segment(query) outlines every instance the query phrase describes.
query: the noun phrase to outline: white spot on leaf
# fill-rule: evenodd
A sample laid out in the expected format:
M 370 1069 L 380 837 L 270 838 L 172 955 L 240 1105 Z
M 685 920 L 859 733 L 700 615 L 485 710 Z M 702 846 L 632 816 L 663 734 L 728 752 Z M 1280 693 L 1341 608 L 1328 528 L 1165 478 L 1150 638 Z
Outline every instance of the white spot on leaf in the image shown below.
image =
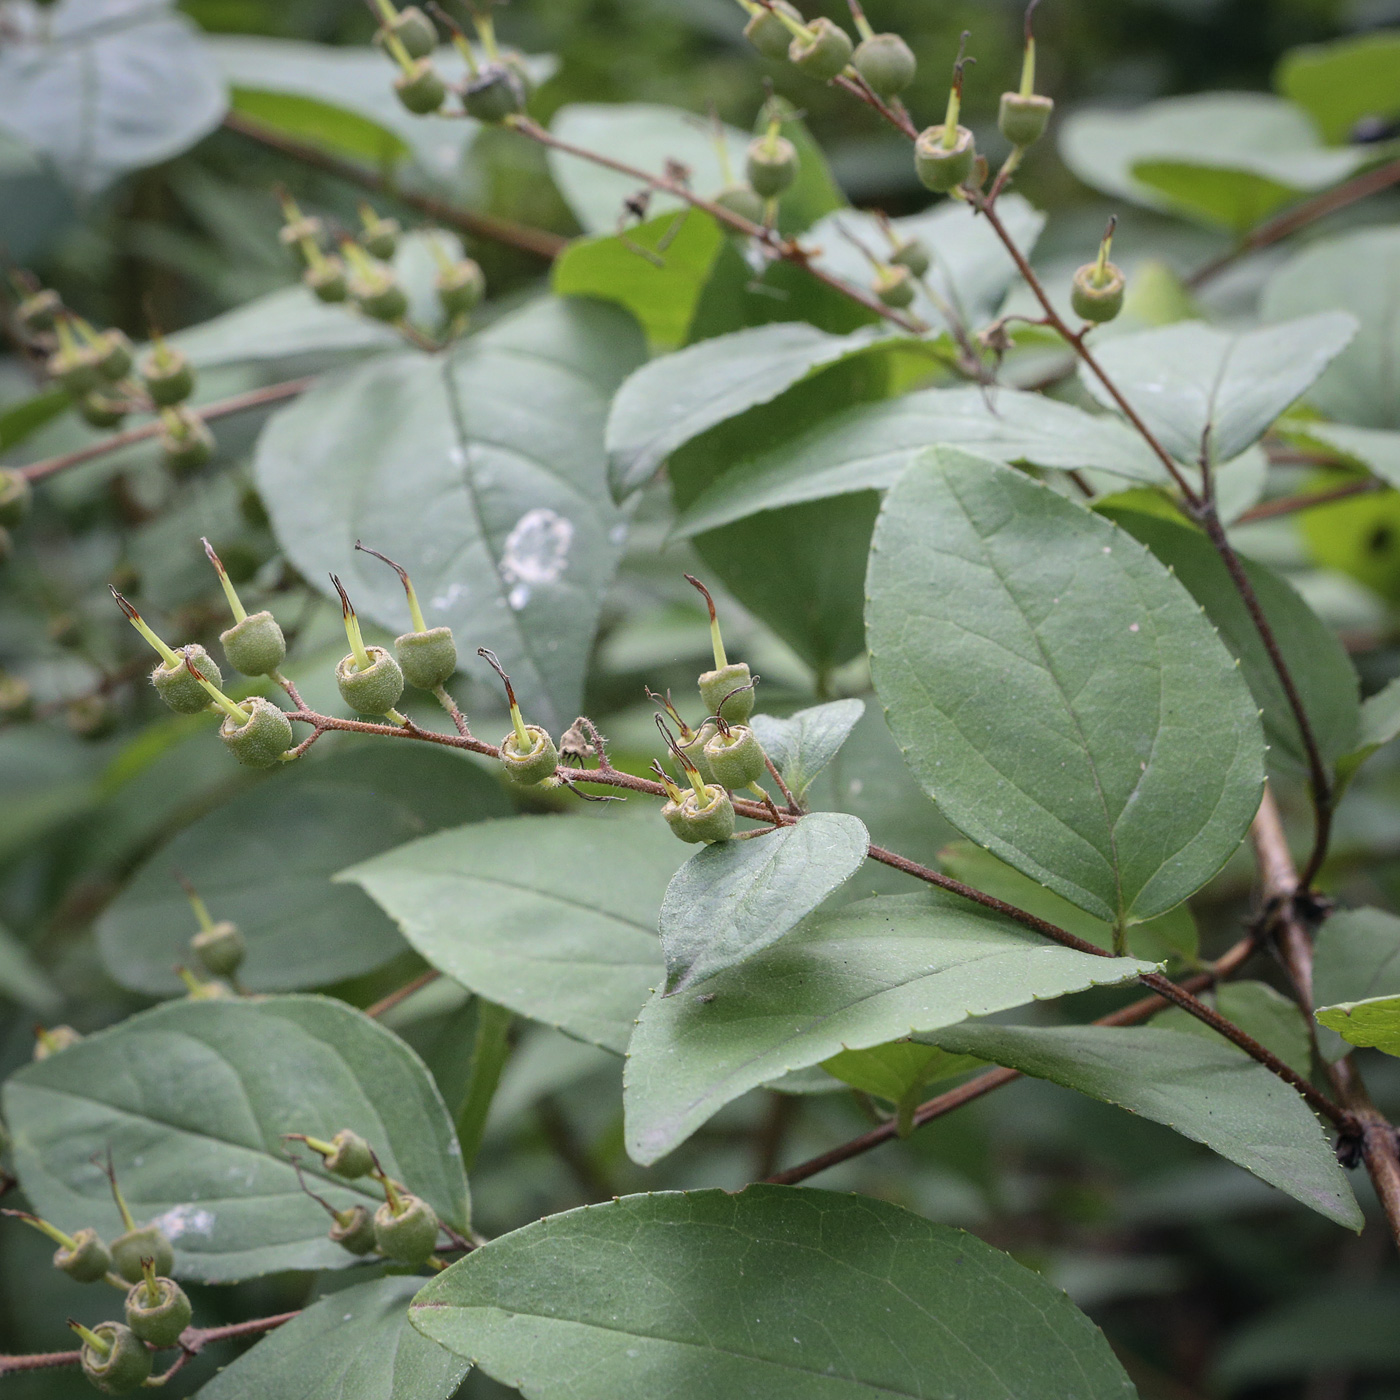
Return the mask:
M 522 515 L 506 538 L 499 567 L 502 578 L 511 589 L 510 603 L 513 608 L 523 607 L 528 600 L 531 587 L 554 582 L 564 573 L 575 530 L 574 524 L 551 509 L 535 507 Z M 516 598 L 521 591 L 517 585 L 527 585 L 519 603 Z
M 187 1235 L 198 1235 L 206 1238 L 212 1235 L 215 1222 L 215 1214 L 207 1209 L 190 1205 L 180 1205 L 172 1208 L 155 1219 L 154 1223 L 173 1241 Z

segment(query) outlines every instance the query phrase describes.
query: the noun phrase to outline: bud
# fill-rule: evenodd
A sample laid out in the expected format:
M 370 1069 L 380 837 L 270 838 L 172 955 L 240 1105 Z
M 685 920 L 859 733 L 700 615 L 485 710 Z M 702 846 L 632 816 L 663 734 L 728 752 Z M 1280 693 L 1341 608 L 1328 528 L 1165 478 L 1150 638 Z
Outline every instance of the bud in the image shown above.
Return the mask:
M 888 265 L 878 269 L 871 288 L 879 300 L 885 305 L 895 309 L 905 309 L 915 300 L 916 288 L 914 277 L 908 266 Z
M 926 247 L 919 239 L 915 238 L 906 240 L 896 240 L 888 260 L 891 265 L 907 268 L 914 278 L 918 279 L 925 276 L 930 266 L 930 256 Z
M 153 1355 L 126 1325 L 114 1322 L 103 1322 L 93 1329 L 89 1329 L 69 1318 L 69 1326 L 81 1338 L 80 1367 L 88 1380 L 100 1392 L 113 1395 L 127 1394 L 141 1388 L 150 1376 Z
M 162 410 L 162 428 L 158 440 L 165 466 L 175 475 L 183 475 L 205 465 L 214 455 L 216 448 L 214 435 L 200 414 L 184 405 Z
M 794 36 L 776 12 L 782 12 L 795 26 L 803 23 L 801 13 L 787 0 L 774 0 L 773 9 L 755 7 L 744 29 L 744 35 L 764 57 L 777 61 L 788 59 L 789 48 Z
M 157 1275 L 151 1258 L 143 1261 L 143 1279 L 128 1290 L 125 1302 L 126 1324 L 139 1340 L 157 1348 L 173 1347 L 191 1321 L 192 1311 L 190 1301 L 181 1287 L 170 1278 Z
M 428 59 L 424 58 L 410 63 L 394 81 L 394 90 L 401 104 L 409 111 L 417 115 L 427 115 L 440 109 L 446 97 L 446 87 L 442 79 Z
M 96 346 L 100 354 L 99 369 L 103 377 L 112 382 L 122 381 L 131 371 L 134 361 L 134 348 L 129 338 L 120 329 L 110 328 L 98 337 Z
M 778 134 L 778 123 L 774 122 L 766 135 L 753 140 L 748 147 L 746 170 L 749 185 L 763 199 L 777 198 L 794 182 L 798 171 L 799 159 L 792 142 Z
M 485 658 L 505 684 L 513 728 L 503 739 L 499 747 L 500 758 L 509 778 L 522 785 L 533 785 L 553 776 L 559 762 L 558 751 L 551 737 L 541 726 L 525 724 L 510 681 L 493 652 L 485 648 L 478 648 L 478 655 Z
M 82 1040 L 82 1035 L 69 1025 L 62 1024 L 51 1028 L 36 1027 L 33 1057 L 34 1061 L 41 1061 L 59 1053 Z
M 183 402 L 193 391 L 195 383 L 194 372 L 186 356 L 178 350 L 173 350 L 157 338 L 156 346 L 140 362 L 139 371 L 145 390 L 153 402 L 160 407 L 172 407 Z
M 1071 292 L 1071 305 L 1076 314 L 1086 321 L 1097 324 L 1113 320 L 1121 312 L 1125 291 L 1125 279 L 1122 271 L 1108 259 L 1117 216 L 1110 218 L 1096 262 L 1081 266 L 1074 274 Z
M 359 210 L 362 226 L 359 243 L 372 257 L 386 262 L 392 259 L 396 253 L 401 232 L 401 226 L 397 220 L 380 216 L 367 204 L 362 204 Z M 421 16 L 421 11 L 412 12 Z
M 204 968 L 211 974 L 218 977 L 229 978 L 235 975 L 246 957 L 246 942 L 237 925 L 230 920 L 220 920 L 195 934 L 190 943 L 191 950 Z
M 63 305 L 60 295 L 52 289 L 41 289 L 22 299 L 16 310 L 16 317 L 27 334 L 34 335 L 53 330 L 63 311 Z
M 817 81 L 829 81 L 841 73 L 852 57 L 853 45 L 847 33 L 825 17 L 819 17 L 807 23 L 808 35 L 792 38 L 788 52 L 789 60 L 798 68 Z
M 440 1224 L 432 1206 L 420 1197 L 385 1184 L 390 1198 L 376 1210 L 374 1217 L 375 1238 L 379 1249 L 387 1257 L 412 1266 L 420 1266 L 434 1253 Z
M 467 114 L 484 123 L 498 123 L 525 110 L 526 92 L 516 73 L 502 63 L 488 63 L 467 81 L 462 90 L 462 103 Z
M 308 268 L 303 274 L 303 282 L 320 301 L 329 304 L 343 303 L 348 297 L 347 279 L 343 262 L 336 256 L 321 257 L 317 266 Z
M 193 662 L 197 669 L 216 686 L 222 686 L 223 678 L 220 669 L 202 645 L 195 643 L 184 646 L 173 653 L 174 660 L 168 663 L 163 661 L 152 671 L 150 679 L 162 701 L 176 713 L 187 714 L 201 713 L 209 708 L 209 696 L 185 664 L 187 659 Z
M 736 183 L 727 186 L 714 196 L 713 202 L 729 212 L 747 220 L 751 223 L 762 225 L 765 215 L 765 201 L 750 184 Z
M 119 426 L 128 412 L 127 401 L 97 388 L 83 396 L 77 403 L 77 410 L 83 421 L 93 428 L 106 430 Z
M 0 527 L 12 527 L 20 524 L 27 513 L 32 501 L 32 488 L 23 473 L 17 469 L 0 469 Z
M 454 319 L 468 314 L 483 300 L 486 290 L 484 274 L 476 260 L 464 258 L 439 270 L 434 285 L 446 316 Z
M 913 52 L 902 37 L 895 33 L 870 34 L 857 46 L 852 57 L 852 63 L 874 93 L 883 99 L 895 97 L 907 89 L 916 75 L 917 63 Z
M 174 1268 L 174 1250 L 169 1238 L 154 1223 L 141 1226 L 132 1226 L 112 1241 L 111 1249 L 114 1271 L 129 1283 L 135 1283 L 143 1279 L 143 1260 L 150 1260 L 156 1273 L 162 1276 L 168 1275 Z
M 345 1211 L 336 1212 L 329 1233 L 329 1238 L 353 1255 L 362 1256 L 377 1248 L 377 1240 L 374 1218 L 364 1206 L 357 1205 Z
M 249 767 L 264 768 L 274 766 L 293 745 L 292 726 L 284 711 L 265 699 L 255 696 L 241 702 L 246 715 L 241 722 L 232 715 L 226 717 L 220 727 L 219 736 L 239 763 Z
M 765 769 L 765 755 L 757 737 L 749 726 L 740 724 L 722 727 L 706 744 L 704 750 L 716 783 L 730 789 L 744 788 L 756 782 Z

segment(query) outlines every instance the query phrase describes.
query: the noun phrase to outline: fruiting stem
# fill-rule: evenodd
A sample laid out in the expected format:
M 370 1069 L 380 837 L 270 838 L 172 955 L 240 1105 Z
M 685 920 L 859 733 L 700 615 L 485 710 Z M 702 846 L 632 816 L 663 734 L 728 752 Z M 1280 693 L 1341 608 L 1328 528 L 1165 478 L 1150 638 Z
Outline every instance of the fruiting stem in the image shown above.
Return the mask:
M 146 624 L 137 611 L 115 587 L 108 586 L 117 603 L 133 626 L 161 657 L 167 667 L 176 668 L 182 664 L 183 658 L 175 652 Z
M 727 658 L 717 618 L 717 614 L 712 596 L 706 586 L 693 576 L 687 574 L 683 575 L 704 597 L 709 612 L 711 637 L 716 670 L 723 670 L 727 665 Z
M 112 1349 L 112 1343 L 95 1332 L 70 1317 L 67 1324 L 78 1336 L 86 1346 L 90 1348 L 104 1358 L 108 1357 Z
M 1107 265 L 1116 223 L 1116 214 L 1109 218 L 1091 279 L 1095 287 L 1103 287 L 1111 279 L 1107 270 Z
M 953 79 L 946 112 L 941 143 L 943 149 L 950 150 L 956 146 L 958 138 L 958 129 L 965 68 L 966 63 L 975 61 L 964 56 L 965 47 L 971 32 L 964 30 L 961 36 L 958 56 L 953 68 Z
M 397 573 L 404 588 L 414 630 L 421 633 L 429 630 L 421 609 L 414 587 L 406 570 L 394 561 L 378 551 L 365 546 L 357 539 L 355 546 L 357 550 L 367 553 L 385 563 Z M 429 240 L 431 249 L 442 270 L 450 272 L 452 265 L 446 255 L 435 240 Z
M 355 662 L 355 670 L 360 671 L 369 670 L 373 663 L 364 644 L 357 615 L 338 577 L 331 573 L 331 579 L 342 601 L 343 619 L 347 637 Z
M 65 1249 L 72 1250 L 76 1248 L 76 1241 L 49 1222 L 36 1215 L 24 1211 L 5 1209 L 0 1214 L 20 1219 L 37 1229 Z
M 247 617 L 247 613 L 220 559 L 207 538 L 201 537 L 206 554 L 215 569 L 236 623 L 240 623 Z

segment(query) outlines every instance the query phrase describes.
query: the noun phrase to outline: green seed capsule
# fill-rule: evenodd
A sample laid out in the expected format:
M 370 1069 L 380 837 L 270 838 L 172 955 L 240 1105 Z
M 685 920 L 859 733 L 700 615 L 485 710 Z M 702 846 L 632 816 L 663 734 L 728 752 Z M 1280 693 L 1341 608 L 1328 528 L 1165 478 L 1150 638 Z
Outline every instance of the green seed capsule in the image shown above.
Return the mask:
M 702 673 L 698 679 L 699 694 L 707 712 L 712 715 L 719 714 L 728 724 L 743 724 L 754 710 L 755 696 L 750 669 L 745 663 L 731 663 L 722 668 Z
M 811 32 L 810 40 L 793 37 L 788 52 L 789 60 L 798 68 L 817 81 L 828 81 L 839 75 L 850 61 L 853 53 L 853 44 L 847 33 L 824 16 L 808 21 L 806 26 Z
M 755 224 L 762 225 L 765 215 L 765 201 L 752 186 L 740 182 L 726 187 L 714 196 L 714 203 L 730 212 Z
M 101 1280 L 112 1266 L 112 1257 L 108 1248 L 92 1227 L 83 1227 L 72 1235 L 73 1247 L 60 1247 L 53 1255 L 53 1266 L 80 1283 L 89 1283 Z
M 154 1283 L 158 1296 L 155 1302 L 150 1301 L 148 1287 L 144 1280 L 132 1286 L 126 1295 L 125 1312 L 127 1326 L 141 1341 L 159 1348 L 174 1346 L 180 1335 L 190 1323 L 192 1314 L 190 1301 L 181 1287 L 168 1277 L 157 1277 Z
M 178 416 L 179 430 L 168 424 L 163 427 L 158 439 L 164 463 L 173 474 L 182 475 L 205 465 L 213 456 L 216 450 L 216 440 L 208 425 L 198 413 L 181 405 L 172 411 Z
M 872 289 L 877 297 L 883 304 L 895 309 L 905 309 L 915 300 L 916 286 L 913 275 L 906 266 L 890 265 L 879 269 L 872 284 Z
M 362 230 L 359 239 L 361 246 L 373 257 L 386 262 L 394 258 L 401 233 L 401 226 L 397 220 L 385 217 L 376 217 L 368 222 Z
M 432 1207 L 420 1197 L 401 1190 L 398 1194 L 400 1208 L 396 1213 L 387 1201 L 376 1210 L 374 1220 L 376 1241 L 381 1252 L 388 1257 L 410 1265 L 421 1265 L 431 1256 L 436 1245 L 439 1227 L 438 1217 Z
M 950 148 L 945 148 L 942 143 L 945 126 L 940 124 L 925 129 L 915 142 L 915 164 L 918 177 L 927 188 L 938 193 L 946 193 L 963 184 L 972 175 L 976 158 L 975 143 L 972 132 L 963 126 L 956 127 L 956 143 Z
M 174 1250 L 169 1238 L 154 1223 L 132 1229 L 115 1238 L 110 1245 L 114 1271 L 129 1283 L 135 1283 L 143 1279 L 142 1259 L 152 1259 L 157 1275 L 166 1276 L 174 1269 Z
M 733 835 L 735 815 L 731 799 L 723 787 L 716 784 L 706 786 L 707 803 L 702 806 L 694 791 L 687 792 L 680 803 L 668 802 L 663 806 L 662 814 L 671 830 L 681 839 L 690 843 L 714 843 L 727 840 Z
M 1025 95 L 1008 91 L 1001 94 L 998 123 L 1002 135 L 1015 146 L 1025 147 L 1034 143 L 1043 135 L 1054 107 L 1053 99 L 1047 96 L 1034 94 Z
M 91 1384 L 102 1393 L 117 1395 L 129 1394 L 141 1387 L 151 1374 L 152 1354 L 141 1340 L 124 1324 L 104 1321 L 91 1331 L 109 1347 L 105 1354 L 85 1340 L 80 1352 L 81 1369 Z
M 762 136 L 754 140 L 748 148 L 746 172 L 750 186 L 762 199 L 775 198 L 784 192 L 796 178 L 799 162 L 797 152 L 792 142 L 781 136 L 772 137 Z
M 882 98 L 891 98 L 905 91 L 913 81 L 916 74 L 917 64 L 914 54 L 903 38 L 895 33 L 874 34 L 857 46 L 851 61 L 874 93 Z
M 681 752 L 692 764 L 700 774 L 702 781 L 708 784 L 716 781 L 704 750 L 705 746 L 718 732 L 716 724 L 711 720 L 707 720 L 700 730 L 693 733 L 689 741 L 682 741 L 677 745 Z
M 368 1175 L 374 1170 L 374 1158 L 368 1143 L 363 1137 L 348 1129 L 338 1130 L 329 1142 L 333 1150 L 322 1158 L 325 1168 L 334 1174 L 347 1179 L 358 1179 Z
M 370 645 L 366 649 L 372 663 L 367 669 L 358 670 L 354 652 L 343 657 L 336 667 L 336 678 L 343 701 L 358 713 L 370 716 L 383 716 L 396 706 L 404 691 L 404 676 L 399 664 L 386 649 Z
M 191 939 L 190 946 L 197 960 L 210 974 L 220 977 L 233 977 L 246 958 L 246 940 L 236 924 L 228 920 L 220 920 L 207 929 L 202 930 Z
M 47 371 L 73 399 L 80 399 L 103 383 L 103 378 L 100 367 L 101 354 L 96 348 L 89 346 L 73 346 L 57 350 L 47 361 Z
M 208 693 L 183 663 L 184 658 L 190 659 L 205 678 L 218 688 L 224 683 L 221 670 L 206 650 L 200 644 L 189 644 L 175 651 L 182 661 L 173 667 L 161 661 L 151 673 L 151 681 L 163 702 L 176 713 L 195 714 L 205 711 L 211 702 Z
M 24 330 L 32 335 L 53 330 L 63 306 L 61 298 L 57 292 L 51 289 L 43 289 L 23 299 L 16 308 L 16 316 Z
M 131 372 L 134 361 L 134 348 L 129 338 L 120 329 L 112 328 L 98 336 L 101 356 L 99 367 L 101 374 L 108 380 L 114 382 L 122 380 Z
M 927 248 L 916 238 L 898 243 L 888 257 L 891 265 L 906 267 L 915 278 L 922 278 L 928 271 L 931 261 Z
M 303 282 L 320 301 L 329 304 L 338 304 L 347 300 L 349 293 L 344 265 L 339 258 L 327 256 L 316 268 L 308 268 L 303 275 Z
M 444 626 L 421 632 L 410 632 L 398 636 L 395 641 L 395 654 L 406 681 L 417 688 L 432 691 L 446 682 L 457 670 L 457 652 L 451 628 Z
M 32 489 L 26 477 L 18 469 L 0 469 L 0 527 L 12 527 L 18 525 L 28 512 L 32 499 Z
M 417 115 L 427 115 L 440 109 L 446 97 L 446 87 L 442 79 L 428 59 L 424 58 L 415 62 L 410 70 L 401 73 L 394 81 L 394 90 L 401 104 L 409 111 Z
M 293 744 L 292 726 L 284 711 L 267 700 L 255 696 L 240 703 L 250 711 L 249 717 L 241 726 L 230 716 L 223 721 L 218 735 L 239 763 L 252 767 L 263 768 L 274 766 Z
M 1101 286 L 1096 280 L 1097 264 L 1087 264 L 1080 267 L 1074 275 L 1071 294 L 1071 304 L 1076 314 L 1086 321 L 1097 323 L 1105 323 L 1114 319 L 1122 309 L 1125 292 L 1125 279 L 1121 270 L 1113 263 L 1107 262 L 1104 267 L 1104 279 Z
M 243 674 L 252 676 L 270 674 L 280 666 L 286 654 L 286 642 L 279 624 L 269 611 L 264 610 L 247 616 L 220 634 L 220 640 L 229 664 Z
M 375 268 L 349 278 L 348 292 L 363 313 L 373 319 L 391 323 L 403 319 L 408 309 L 407 297 L 390 270 Z
M 96 389 L 83 396 L 76 405 L 80 416 L 89 426 L 99 429 L 110 429 L 120 425 L 128 411 L 126 402 L 121 398 Z
M 744 35 L 764 57 L 777 61 L 787 59 L 793 35 L 775 13 L 765 8 L 753 14 L 744 28 Z M 774 10 L 780 10 L 795 22 L 802 23 L 802 17 L 799 11 L 786 0 L 775 0 Z
M 451 318 L 468 314 L 483 300 L 486 290 L 484 274 L 474 259 L 465 258 L 438 273 L 435 282 L 435 287 L 444 312 Z
M 754 732 L 746 725 L 731 726 L 728 737 L 719 731 L 706 743 L 704 751 L 716 783 L 731 789 L 743 788 L 756 781 L 766 768 L 764 752 Z
M 353 1255 L 362 1256 L 377 1248 L 377 1240 L 374 1219 L 366 1207 L 356 1205 L 346 1212 L 337 1215 L 329 1231 L 329 1238 Z
M 147 393 L 155 404 L 161 407 L 171 407 L 182 402 L 190 396 L 195 386 L 195 377 L 193 369 L 182 352 L 167 348 L 163 351 L 153 351 L 142 358 L 139 370 L 141 378 Z
M 485 65 L 462 89 L 462 103 L 467 114 L 484 123 L 498 123 L 525 110 L 526 93 L 516 74 L 502 62 Z
M 438 42 L 437 30 L 426 14 L 416 6 L 408 6 L 400 11 L 388 29 L 400 42 L 411 59 L 424 59 L 435 50 Z M 377 37 L 382 42 L 383 29 Z
M 516 734 L 513 730 L 503 739 L 500 746 L 501 759 L 509 778 L 522 785 L 537 784 L 553 774 L 559 763 L 557 748 L 548 733 L 540 726 L 528 724 L 524 727 L 533 740 L 533 747 L 523 755 L 518 751 Z

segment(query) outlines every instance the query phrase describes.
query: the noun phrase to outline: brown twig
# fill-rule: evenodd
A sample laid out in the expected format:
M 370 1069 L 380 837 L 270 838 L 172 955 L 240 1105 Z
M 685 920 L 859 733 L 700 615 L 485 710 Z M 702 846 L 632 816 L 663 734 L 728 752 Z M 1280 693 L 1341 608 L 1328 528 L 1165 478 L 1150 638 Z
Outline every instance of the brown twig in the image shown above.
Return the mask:
M 546 260 L 556 258 L 568 241 L 562 236 L 495 216 L 459 208 L 434 197 L 400 189 L 372 169 L 329 154 L 316 146 L 289 137 L 241 113 L 230 111 L 224 118 L 224 127 L 300 162 L 377 193 L 381 193 L 443 225 L 463 233 L 501 243 Z
M 22 475 L 32 483 L 112 452 L 156 436 L 162 431 L 163 424 L 158 420 L 116 434 L 69 453 L 30 464 L 19 469 Z M 315 376 L 307 376 L 243 393 L 211 404 L 199 406 L 196 411 L 207 422 L 296 397 L 307 390 L 315 381 Z
M 1388 488 L 1386 484 L 1373 478 L 1366 478 L 1316 493 L 1280 498 L 1262 503 L 1245 511 L 1236 518 L 1233 524 L 1240 525 L 1299 512 L 1359 495 L 1377 492 Z
M 414 993 L 438 979 L 442 974 L 431 967 L 408 982 L 365 1008 L 364 1014 L 371 1018 L 377 1018 L 402 1002 Z

